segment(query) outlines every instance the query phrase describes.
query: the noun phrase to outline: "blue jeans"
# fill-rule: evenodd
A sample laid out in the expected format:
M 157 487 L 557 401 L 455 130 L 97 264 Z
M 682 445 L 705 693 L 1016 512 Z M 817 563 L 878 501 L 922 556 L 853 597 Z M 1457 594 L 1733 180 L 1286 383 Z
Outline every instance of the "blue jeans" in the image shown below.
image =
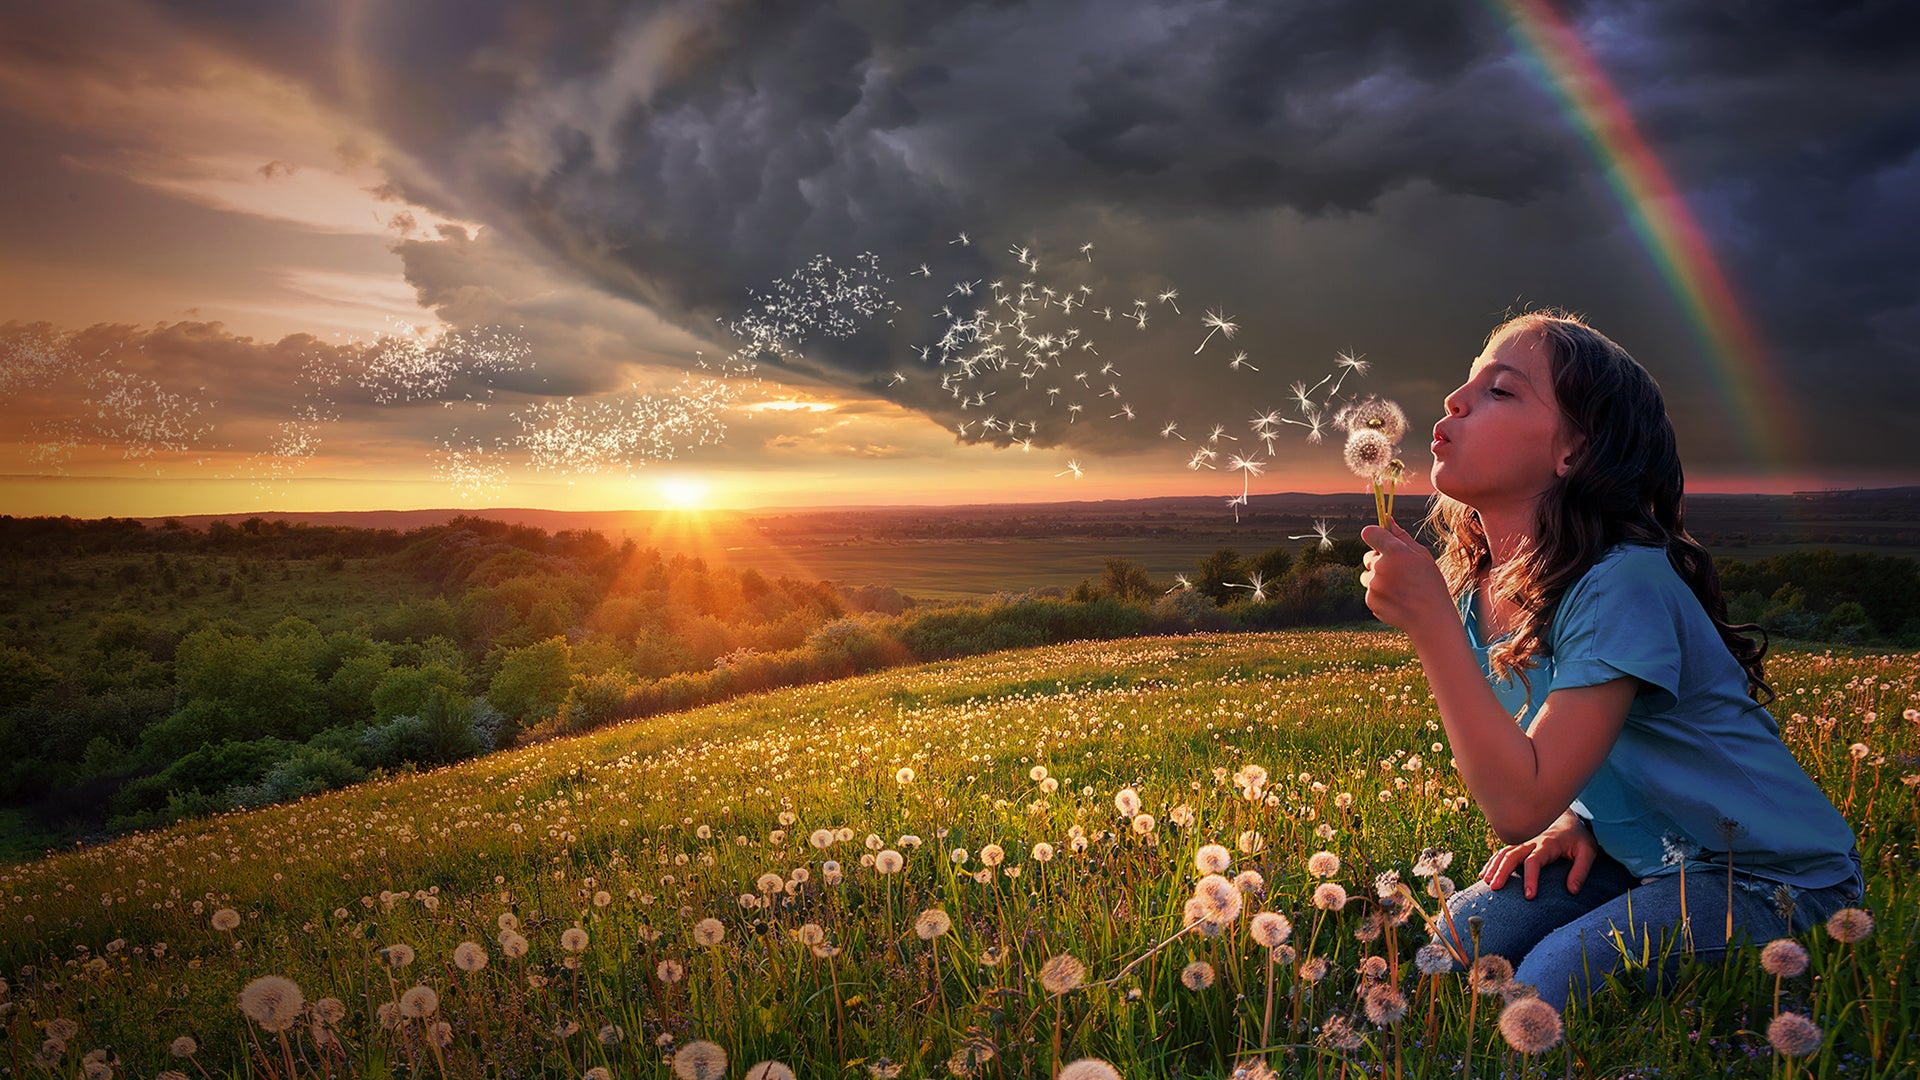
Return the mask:
M 1525 899 L 1522 871 L 1516 870 L 1498 891 L 1479 881 L 1453 894 L 1448 904 L 1453 919 L 1455 942 L 1464 956 L 1475 956 L 1468 918 L 1482 916 L 1478 955 L 1498 954 L 1516 964 L 1515 979 L 1536 986 L 1540 997 L 1563 1011 L 1570 996 L 1584 1005 L 1592 991 L 1623 966 L 1622 943 L 1634 958 L 1646 956 L 1649 989 L 1671 979 L 1688 950 L 1678 931 L 1682 913 L 1680 879 L 1676 873 L 1643 881 L 1602 851 L 1578 894 L 1569 895 L 1564 884 L 1573 863 L 1563 859 L 1541 868 L 1535 899 Z M 1731 893 L 1735 941 L 1756 944 L 1806 931 L 1838 910 L 1861 902 L 1864 884 L 1856 852 L 1854 878 L 1819 890 L 1796 888 L 1734 872 Z M 1724 867 L 1689 864 L 1686 874 L 1686 906 L 1694 957 L 1716 962 L 1727 952 L 1728 880 Z M 1793 904 L 1790 922 L 1779 914 L 1776 892 L 1783 887 Z

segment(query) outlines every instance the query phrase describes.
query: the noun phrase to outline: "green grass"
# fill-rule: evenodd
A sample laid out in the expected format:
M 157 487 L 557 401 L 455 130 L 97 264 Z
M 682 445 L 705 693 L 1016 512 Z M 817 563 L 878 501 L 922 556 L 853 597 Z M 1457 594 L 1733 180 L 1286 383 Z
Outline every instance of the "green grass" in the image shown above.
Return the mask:
M 1407 876 L 1423 847 L 1454 852 L 1454 876 L 1468 881 L 1490 848 L 1484 819 L 1464 800 L 1418 666 L 1402 636 L 1373 630 L 1078 643 L 936 664 L 747 698 L 248 813 L 230 814 L 0 871 L 0 961 L 10 1062 L 25 1071 L 57 1018 L 77 1025 L 50 1070 L 71 1076 L 85 1051 L 111 1046 L 123 1076 L 174 1068 L 232 1076 L 326 1075 L 577 1075 L 602 1064 L 615 1076 L 669 1076 L 660 1038 L 721 1044 L 735 1077 L 761 1059 L 781 1059 L 802 1076 L 864 1077 L 884 1059 L 907 1076 L 941 1076 L 968 1041 L 994 1050 L 979 1075 L 1047 1076 L 1059 1057 L 1101 1056 L 1129 1077 L 1218 1076 L 1257 1051 L 1267 1002 L 1265 952 L 1247 937 L 1253 910 L 1289 915 L 1296 949 L 1328 958 L 1334 971 L 1315 987 L 1276 973 L 1271 1057 L 1284 1074 L 1458 1076 L 1469 1044 L 1478 1076 L 1519 1074 L 1492 1021 L 1500 1002 L 1400 972 L 1412 1009 L 1395 1029 L 1359 1022 L 1357 1050 L 1318 1045 L 1315 1032 L 1354 1007 L 1355 974 L 1368 954 L 1406 960 L 1424 939 L 1417 922 L 1370 943 L 1353 937 L 1364 905 L 1317 915 L 1305 857 L 1326 848 L 1345 863 L 1335 879 L 1358 896 L 1387 868 Z M 1811 1013 L 1827 1038 L 1795 1076 L 1911 1075 L 1920 897 L 1912 872 L 1918 725 L 1907 721 L 1920 671 L 1912 657 L 1788 651 L 1772 667 L 1788 743 L 1859 830 L 1877 932 L 1851 949 L 1812 932 L 1810 972 L 1785 984 L 1784 1008 Z M 1775 989 L 1748 949 L 1723 966 L 1692 968 L 1666 997 L 1614 986 L 1568 1016 L 1568 1040 L 1526 1065 L 1547 1075 L 1775 1076 L 1764 1035 Z M 1212 841 L 1235 848 L 1232 872 L 1257 870 L 1266 888 L 1221 938 L 1176 937 L 1195 879 L 1195 849 Z M 324 1047 L 304 1018 L 281 1038 L 247 1022 L 235 1005 L 242 986 L 279 974 L 344 1008 Z M 438 1012 L 383 1027 L 378 1013 L 416 983 L 436 991 Z M 1055 996 L 1039 980 L 1045 961 L 1065 953 L 1085 963 L 1087 985 Z M 1272 805 L 1243 800 L 1227 777 L 1250 763 L 1270 770 Z M 1116 812 L 1115 793 L 1130 786 L 1157 822 L 1145 838 Z M 935 906 L 951 916 L 952 931 L 928 943 L 914 933 L 915 916 Z M 530 946 L 524 957 L 503 956 L 500 919 L 510 913 Z M 1204 992 L 1181 986 L 1182 967 L 1204 959 L 1218 976 Z M 481 944 L 490 962 L 476 973 L 452 965 L 461 942 Z M 400 942 L 419 953 L 405 969 L 384 967 L 377 950 Z M 877 846 L 905 856 L 895 876 L 862 864 Z M 796 936 L 811 924 L 838 953 L 820 957 Z M 192 1062 L 171 1058 L 168 1043 L 188 1034 L 200 1045 Z M 711 917 L 725 929 L 717 945 L 696 942 L 694 926 Z M 209 922 L 223 908 L 240 917 L 230 932 Z M 588 938 L 577 953 L 562 944 L 573 926 Z M 1004 847 L 1004 864 L 984 866 L 987 845 Z M 429 1039 L 434 1021 L 448 1024 L 444 1048 Z M 820 828 L 852 837 L 812 846 Z

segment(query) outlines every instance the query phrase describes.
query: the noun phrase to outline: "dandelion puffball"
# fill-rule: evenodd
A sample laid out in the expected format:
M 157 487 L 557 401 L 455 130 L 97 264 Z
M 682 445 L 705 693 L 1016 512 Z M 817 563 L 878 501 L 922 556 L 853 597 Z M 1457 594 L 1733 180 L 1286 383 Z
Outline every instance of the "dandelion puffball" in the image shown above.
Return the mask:
M 198 1046 L 197 1042 L 189 1035 L 182 1035 L 173 1040 L 169 1048 L 173 1057 L 184 1058 L 190 1057 L 197 1052 Z
M 503 930 L 499 936 L 498 941 L 503 955 L 509 958 L 518 958 L 524 956 L 528 950 L 528 942 L 526 938 L 514 930 Z
M 1004 850 L 999 844 L 989 843 L 981 848 L 979 852 L 980 861 L 987 867 L 999 866 L 1004 860 Z
M 561 935 L 560 943 L 563 949 L 569 952 L 577 953 L 585 950 L 589 943 L 589 938 L 586 932 L 581 927 L 571 927 Z
M 1244 901 L 1241 892 L 1227 879 L 1215 873 L 1202 878 L 1196 885 L 1193 897 L 1198 903 L 1198 909 L 1205 921 L 1222 926 L 1235 922 L 1243 910 Z
M 1390 442 L 1398 442 L 1407 430 L 1407 421 L 1404 411 L 1395 402 L 1373 395 L 1367 395 L 1337 411 L 1333 421 L 1337 429 L 1351 432 L 1365 429 L 1378 432 Z
M 1374 984 L 1365 993 L 1364 1009 L 1369 1020 L 1377 1026 L 1388 1027 L 1398 1023 L 1405 1015 L 1408 1005 L 1406 998 L 1399 988 L 1389 984 Z
M 1117 792 L 1114 798 L 1114 805 L 1117 811 L 1121 816 L 1130 818 L 1139 813 L 1141 805 L 1140 797 L 1135 789 L 1131 787 L 1126 787 Z
M 1514 968 L 1510 961 L 1496 954 L 1487 954 L 1479 957 L 1470 968 L 1468 980 L 1473 989 L 1482 994 L 1489 995 L 1500 993 L 1514 978 Z
M 1338 883 L 1328 881 L 1316 887 L 1312 895 L 1312 905 L 1317 909 L 1325 911 L 1341 911 L 1347 903 L 1347 894 L 1345 888 Z
M 902 767 L 896 773 L 895 779 L 898 784 L 905 785 L 913 783 L 916 775 L 913 769 L 909 767 Z
M 1344 459 L 1348 468 L 1357 475 L 1369 479 L 1375 479 L 1385 472 L 1393 458 L 1393 449 L 1390 441 L 1378 431 L 1368 428 L 1361 428 L 1353 431 L 1348 440 L 1344 453 Z
M 917 918 L 915 924 L 915 932 L 921 940 L 932 940 L 947 933 L 951 927 L 951 918 L 944 910 L 937 908 L 924 910 Z
M 437 1011 L 438 1005 L 437 992 L 424 985 L 416 985 L 401 995 L 399 1002 L 402 1015 L 417 1019 L 431 1016 Z
M 1767 1037 L 1770 1044 L 1779 1054 L 1792 1058 L 1809 1056 L 1820 1047 L 1823 1036 L 1822 1030 L 1804 1015 L 1788 1012 L 1779 1014 L 1768 1024 Z
M 1838 910 L 1827 921 L 1826 928 L 1830 936 L 1843 943 L 1854 943 L 1864 939 L 1871 934 L 1874 928 L 1874 921 L 1871 915 L 1863 909 L 1850 907 Z
M 680 1080 L 720 1080 L 725 1076 L 727 1057 L 725 1051 L 715 1043 L 705 1040 L 695 1040 L 680 1048 L 673 1056 L 673 1071 Z
M 725 936 L 725 927 L 717 918 L 709 917 L 703 919 L 696 923 L 693 929 L 693 935 L 695 943 L 702 946 L 716 946 L 722 942 Z
M 878 853 L 874 858 L 874 866 L 877 872 L 884 875 L 899 873 L 904 868 L 904 858 L 898 850 L 886 849 Z
M 1231 853 L 1221 844 L 1208 844 L 1202 846 L 1197 850 L 1194 861 L 1197 871 L 1202 874 L 1223 874 L 1231 864 Z
M 1536 1054 L 1551 1048 L 1560 1041 L 1563 1031 L 1561 1016 L 1551 1004 L 1537 997 L 1523 997 L 1506 1006 L 1499 1018 L 1499 1030 L 1509 1045 L 1522 1054 Z
M 1416 952 L 1414 960 L 1416 968 L 1424 975 L 1439 975 L 1452 969 L 1452 958 L 1446 946 L 1437 941 L 1427 943 Z
M 746 1071 L 744 1080 L 795 1080 L 795 1073 L 785 1064 L 775 1059 L 757 1063 Z
M 281 976 L 270 975 L 257 978 L 245 985 L 239 996 L 239 1009 L 252 1021 L 268 1032 L 283 1032 L 299 1022 L 305 1002 L 301 989 L 292 981 Z
M 1055 848 L 1050 844 L 1043 841 L 1035 844 L 1031 854 L 1034 861 L 1044 863 L 1051 861 L 1055 854 Z
M 656 976 L 661 983 L 669 985 L 678 983 L 684 977 L 684 968 L 678 961 L 667 959 L 660 962 L 656 968 Z
M 1084 982 L 1086 971 L 1081 961 L 1069 954 L 1060 954 L 1050 958 L 1041 966 L 1040 979 L 1043 986 L 1049 993 L 1057 995 L 1066 993 L 1080 986 Z
M 1315 877 L 1323 878 L 1329 878 L 1338 873 L 1341 867 L 1341 861 L 1338 856 L 1329 851 L 1320 851 L 1309 857 L 1306 866 L 1309 874 Z
M 488 962 L 488 956 L 483 947 L 474 941 L 461 942 L 455 949 L 452 956 L 454 965 L 460 970 L 468 972 L 476 972 L 484 968 Z
M 1250 935 L 1256 943 L 1271 950 L 1289 939 L 1293 926 L 1285 916 L 1272 912 L 1262 912 L 1255 915 L 1251 921 L 1249 928 Z
M 1212 965 L 1202 960 L 1196 960 L 1183 967 L 1180 976 L 1181 981 L 1189 990 L 1198 991 L 1204 990 L 1212 986 L 1215 980 L 1215 971 Z
M 1056 1080 L 1120 1080 L 1119 1073 L 1105 1060 L 1094 1058 L 1082 1058 L 1069 1063 L 1060 1070 Z
M 1760 959 L 1763 969 L 1769 974 L 1779 977 L 1795 977 L 1807 970 L 1809 958 L 1806 948 L 1791 939 L 1783 938 L 1769 942 L 1761 951 Z
M 238 927 L 241 921 L 240 916 L 236 910 L 229 908 L 223 908 L 214 912 L 211 918 L 211 924 L 215 930 L 230 931 Z

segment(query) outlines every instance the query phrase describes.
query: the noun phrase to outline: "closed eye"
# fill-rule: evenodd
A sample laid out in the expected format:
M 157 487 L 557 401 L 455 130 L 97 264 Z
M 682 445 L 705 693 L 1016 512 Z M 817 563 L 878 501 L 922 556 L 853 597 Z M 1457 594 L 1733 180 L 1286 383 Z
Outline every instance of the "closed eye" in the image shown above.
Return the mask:
M 1488 392 L 1491 396 L 1500 397 L 1514 397 L 1512 393 L 1496 386 L 1488 388 Z

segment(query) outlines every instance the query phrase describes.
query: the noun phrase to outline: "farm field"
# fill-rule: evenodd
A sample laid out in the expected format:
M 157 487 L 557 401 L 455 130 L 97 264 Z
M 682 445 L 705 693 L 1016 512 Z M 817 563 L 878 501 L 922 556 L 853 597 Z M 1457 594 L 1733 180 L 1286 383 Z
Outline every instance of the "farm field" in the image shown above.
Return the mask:
M 1718 967 L 1677 960 L 1677 986 L 1657 997 L 1624 980 L 1566 1016 L 1563 1036 L 1523 1057 L 1499 1033 L 1505 998 L 1416 968 L 1433 870 L 1467 884 L 1491 849 L 1484 821 L 1464 796 L 1417 663 L 1398 633 L 1345 630 L 1076 643 L 916 667 L 746 698 L 51 857 L 0 872 L 0 1012 L 12 1074 L 82 1075 L 90 1052 L 122 1076 L 469 1075 L 752 1076 L 755 1063 L 779 1060 L 799 1076 L 1048 1076 L 1059 1063 L 1097 1056 L 1125 1077 L 1224 1076 L 1262 1060 L 1287 1075 L 1911 1076 L 1920 898 L 1908 866 L 1920 817 L 1920 664 L 1910 655 L 1783 651 L 1769 668 L 1786 741 L 1859 831 L 1873 933 L 1847 944 L 1817 926 L 1795 936 L 1811 955 L 1805 974 L 1776 978 L 1749 947 Z M 1775 1012 L 1805 1015 L 1822 1030 L 1817 1048 L 1788 1062 L 1768 1047 Z M 1380 891 L 1402 898 L 1396 927 Z

